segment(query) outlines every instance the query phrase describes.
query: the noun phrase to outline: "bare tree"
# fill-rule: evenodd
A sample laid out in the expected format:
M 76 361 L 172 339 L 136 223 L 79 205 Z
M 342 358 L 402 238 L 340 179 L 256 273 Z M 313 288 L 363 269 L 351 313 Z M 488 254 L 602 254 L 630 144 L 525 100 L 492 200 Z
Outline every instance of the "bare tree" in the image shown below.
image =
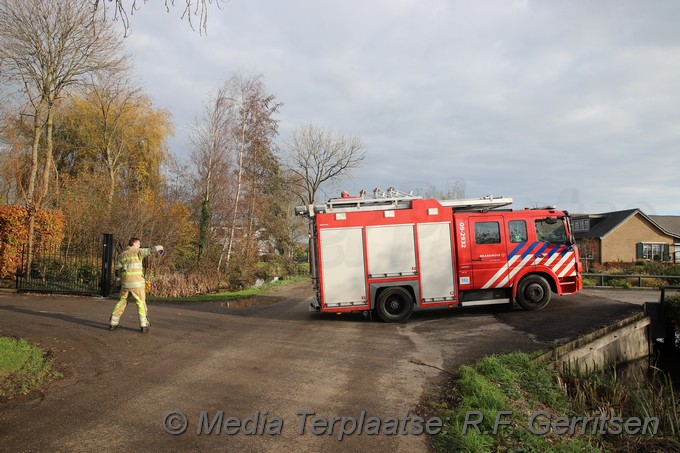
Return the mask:
M 16 190 L 16 179 L 14 173 L 14 166 L 12 160 L 12 156 L 8 150 L 4 150 L 0 144 L 0 204 L 13 204 L 17 195 Z
M 233 118 L 229 115 L 230 111 L 226 87 L 222 87 L 208 102 L 204 110 L 203 116 L 200 120 L 196 120 L 190 132 L 190 139 L 192 146 L 192 160 L 197 172 L 196 184 L 201 196 L 201 209 L 199 229 L 198 259 L 200 261 L 206 252 L 208 247 L 210 227 L 215 206 L 214 198 L 225 194 L 227 190 L 225 183 L 228 178 L 229 164 L 229 152 L 231 141 L 230 131 Z
M 446 200 L 461 199 L 465 197 L 465 182 L 461 179 L 457 179 L 453 181 L 448 181 L 446 186 L 442 189 L 435 185 L 431 185 L 425 188 L 419 188 L 415 190 L 415 193 L 424 197 L 425 198 L 432 198 Z
M 209 248 L 210 238 L 219 232 L 221 248 L 215 258 L 217 272 L 233 269 L 234 257 L 241 259 L 237 262 L 241 270 L 249 267 L 257 257 L 260 234 L 279 237 L 276 210 L 272 200 L 277 198 L 281 184 L 280 165 L 273 151 L 273 140 L 278 131 L 278 122 L 274 117 L 281 105 L 272 94 L 267 94 L 262 75 L 247 75 L 236 72 L 209 100 L 202 117 L 194 125 L 191 132 L 192 160 L 197 173 L 195 188 L 200 201 L 199 260 Z
M 198 23 L 199 33 L 207 32 L 208 9 L 210 5 L 214 4 L 219 8 L 226 0 L 184 0 L 184 9 L 181 17 L 187 20 L 191 28 L 194 29 L 194 18 L 198 18 Z M 120 19 L 124 27 L 126 35 L 130 28 L 130 16 L 141 7 L 139 0 L 133 0 L 129 7 L 125 5 L 123 0 L 108 0 L 109 3 L 113 2 L 113 20 Z M 107 0 L 93 0 L 94 10 L 95 14 L 100 10 L 106 10 L 106 6 Z M 164 5 L 169 13 L 170 8 L 175 6 L 175 0 L 164 0 Z M 148 0 L 143 0 L 143 4 L 148 3 Z
M 347 137 L 339 132 L 310 124 L 306 124 L 294 130 L 288 146 L 284 161 L 288 169 L 294 174 L 296 182 L 296 193 L 303 204 L 313 204 L 322 185 L 335 182 L 350 175 L 352 171 L 360 166 L 365 158 L 362 140 L 356 137 Z
M 236 74 L 229 79 L 225 85 L 226 96 L 232 117 L 231 128 L 232 149 L 236 156 L 234 165 L 236 174 L 235 189 L 231 220 L 217 267 L 219 272 L 223 261 L 229 266 L 235 242 L 236 230 L 238 226 L 242 209 L 241 203 L 244 190 L 244 178 L 246 174 L 246 164 L 256 156 L 263 143 L 262 135 L 268 135 L 272 133 L 272 121 L 271 116 L 277 111 L 280 104 L 276 102 L 274 96 L 266 94 L 262 75 L 247 76 L 240 74 Z M 276 134 L 276 127 L 273 127 L 273 133 Z
M 29 262 L 32 254 L 35 218 L 35 212 L 48 192 L 50 177 L 53 168 L 52 139 L 55 105 L 69 88 L 87 80 L 88 75 L 96 72 L 109 70 L 124 65 L 125 59 L 119 55 L 121 40 L 105 20 L 102 14 L 93 14 L 84 7 L 81 0 L 60 0 L 56 6 L 52 0 L 0 0 L 0 74 L 7 82 L 19 84 L 33 109 L 33 128 L 29 176 L 26 190 L 22 186 L 22 193 L 29 213 Z M 42 165 L 42 180 L 38 188 L 40 145 L 43 132 L 45 137 L 44 161 Z
M 134 120 L 129 113 L 137 107 L 137 102 L 136 98 L 140 96 L 141 89 L 137 88 L 121 74 L 116 76 L 93 81 L 85 94 L 86 98 L 91 104 L 84 106 L 92 108 L 95 112 L 87 112 L 87 121 L 93 124 L 93 136 L 90 137 L 90 141 L 97 151 L 106 168 L 109 177 L 108 208 L 110 213 L 112 207 L 115 190 L 120 170 L 123 166 L 128 155 L 126 141 L 121 136 L 130 134 L 126 130 Z
M 583 238 L 578 241 L 578 247 L 580 255 L 580 259 L 584 261 L 585 274 L 589 272 L 590 262 L 599 262 L 600 258 L 600 241 L 596 238 Z

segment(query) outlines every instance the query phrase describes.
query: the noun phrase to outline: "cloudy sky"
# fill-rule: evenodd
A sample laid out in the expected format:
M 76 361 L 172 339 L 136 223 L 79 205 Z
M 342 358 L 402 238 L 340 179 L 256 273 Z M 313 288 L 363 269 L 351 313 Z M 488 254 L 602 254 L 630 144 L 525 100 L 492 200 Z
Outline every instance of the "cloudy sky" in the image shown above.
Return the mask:
M 136 72 L 157 105 L 172 111 L 178 133 L 170 147 L 183 160 L 189 155 L 186 128 L 200 114 L 208 95 L 237 71 L 263 75 L 267 89 L 281 101 L 279 143 L 283 146 L 294 128 L 309 122 L 363 138 L 367 154 L 365 164 L 342 187 L 354 192 L 392 186 L 404 191 L 432 186 L 443 188 L 461 179 L 468 198 L 491 194 L 514 197 L 516 208 L 550 204 L 575 212 L 601 212 L 639 207 L 647 214 L 680 214 L 680 1 L 644 1 L 378 0 L 236 0 L 210 9 L 207 36 L 191 30 L 177 8 L 166 14 L 160 0 L 154 0 L 132 15 L 132 34 L 124 44 L 135 59 Z

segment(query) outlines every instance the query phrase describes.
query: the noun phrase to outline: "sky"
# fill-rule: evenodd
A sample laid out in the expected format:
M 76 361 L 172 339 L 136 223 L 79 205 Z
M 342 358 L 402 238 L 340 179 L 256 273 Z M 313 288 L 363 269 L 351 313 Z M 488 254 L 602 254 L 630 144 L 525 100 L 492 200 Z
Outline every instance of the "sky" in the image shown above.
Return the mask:
M 135 72 L 157 107 L 171 110 L 177 132 L 169 147 L 183 161 L 191 154 L 186 129 L 199 116 L 210 95 L 236 72 L 263 75 L 266 89 L 281 102 L 278 144 L 283 150 L 294 128 L 310 123 L 363 139 L 367 156 L 362 166 L 339 187 L 355 194 L 364 189 L 395 187 L 402 191 L 448 187 L 460 180 L 469 199 L 488 195 L 513 197 L 515 209 L 551 205 L 577 213 L 595 213 L 637 208 L 650 215 L 680 215 L 680 31 L 680 1 L 644 1 L 413 0 L 230 0 L 220 8 L 210 7 L 206 34 L 192 31 L 178 6 L 167 14 L 160 0 L 143 5 L 131 18 L 132 32 L 123 43 L 135 62 Z

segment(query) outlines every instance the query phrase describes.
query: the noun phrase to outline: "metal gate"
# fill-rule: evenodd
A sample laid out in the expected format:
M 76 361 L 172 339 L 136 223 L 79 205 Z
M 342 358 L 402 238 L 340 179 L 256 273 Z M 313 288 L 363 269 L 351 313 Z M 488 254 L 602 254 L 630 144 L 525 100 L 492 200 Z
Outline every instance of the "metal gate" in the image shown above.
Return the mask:
M 113 249 L 113 235 L 104 233 L 102 240 L 77 243 L 64 243 L 59 245 L 41 244 L 33 250 L 33 256 L 29 260 L 27 244 L 23 246 L 21 252 L 21 265 L 16 276 L 16 289 L 20 292 L 29 292 L 108 296 L 111 290 L 112 284 Z

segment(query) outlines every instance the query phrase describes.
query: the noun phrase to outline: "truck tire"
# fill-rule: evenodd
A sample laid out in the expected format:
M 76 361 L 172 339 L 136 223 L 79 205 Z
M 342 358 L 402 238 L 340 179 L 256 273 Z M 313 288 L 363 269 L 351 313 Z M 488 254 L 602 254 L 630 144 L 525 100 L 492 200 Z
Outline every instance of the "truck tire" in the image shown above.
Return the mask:
M 546 279 L 538 275 L 529 275 L 522 280 L 519 285 L 516 299 L 519 305 L 526 310 L 538 310 L 544 308 L 549 302 L 551 298 L 551 289 Z
M 390 287 L 381 292 L 376 304 L 376 310 L 380 318 L 385 322 L 398 323 L 405 322 L 411 315 L 414 309 L 414 301 L 410 292 L 402 287 Z

